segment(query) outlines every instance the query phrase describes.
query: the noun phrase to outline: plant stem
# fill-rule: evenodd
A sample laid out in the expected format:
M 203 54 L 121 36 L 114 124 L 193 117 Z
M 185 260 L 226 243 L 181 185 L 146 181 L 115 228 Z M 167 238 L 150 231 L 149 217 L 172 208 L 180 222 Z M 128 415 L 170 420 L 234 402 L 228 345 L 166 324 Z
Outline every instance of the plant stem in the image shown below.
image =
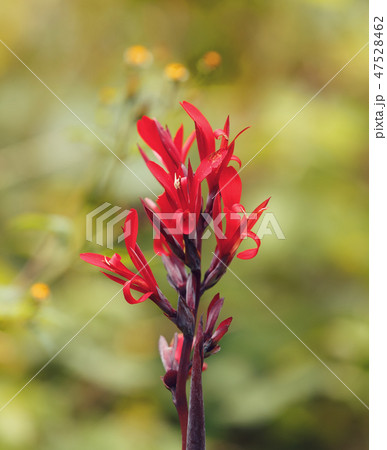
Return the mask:
M 187 445 L 186 450 L 205 450 L 205 426 L 204 407 L 202 383 L 203 350 L 203 321 L 202 317 L 197 332 L 193 358 L 192 377 L 190 395 L 189 409 L 187 433 Z
M 186 450 L 187 427 L 188 421 L 188 408 L 186 390 L 186 384 L 188 377 L 190 362 L 190 357 L 193 339 L 193 337 L 185 334 L 184 338 L 178 372 L 174 402 L 179 418 L 182 436 L 182 450 Z

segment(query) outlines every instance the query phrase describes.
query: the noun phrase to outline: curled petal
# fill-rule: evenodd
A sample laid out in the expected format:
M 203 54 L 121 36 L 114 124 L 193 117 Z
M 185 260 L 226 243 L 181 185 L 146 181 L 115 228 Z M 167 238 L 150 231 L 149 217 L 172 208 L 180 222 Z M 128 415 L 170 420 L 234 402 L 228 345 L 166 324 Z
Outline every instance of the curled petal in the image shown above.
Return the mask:
M 246 127 L 239 132 L 235 137 L 232 142 L 233 144 L 239 136 L 250 128 L 249 126 L 247 127 Z
M 240 169 L 242 165 L 241 159 L 240 161 L 240 158 L 235 155 L 232 155 L 230 159 L 230 160 L 235 161 L 238 163 L 239 167 Z
M 134 279 L 128 281 L 124 286 L 123 290 L 124 296 L 126 301 L 131 304 L 135 304 L 143 302 L 149 298 L 153 293 L 152 291 L 147 292 L 142 295 L 139 299 L 134 298 L 132 294 L 131 293 L 131 289 L 138 290 L 133 286 L 132 285 L 136 278 L 132 278 Z
M 214 135 L 216 139 L 220 139 L 222 137 L 228 140 L 228 136 L 224 130 L 220 129 L 216 129 L 215 131 L 214 129 Z
M 245 250 L 237 254 L 237 258 L 245 260 L 247 259 L 251 259 L 257 255 L 261 242 L 259 238 L 256 234 L 249 230 L 248 232 L 247 230 L 247 236 L 253 239 L 256 244 L 256 247 L 252 249 Z

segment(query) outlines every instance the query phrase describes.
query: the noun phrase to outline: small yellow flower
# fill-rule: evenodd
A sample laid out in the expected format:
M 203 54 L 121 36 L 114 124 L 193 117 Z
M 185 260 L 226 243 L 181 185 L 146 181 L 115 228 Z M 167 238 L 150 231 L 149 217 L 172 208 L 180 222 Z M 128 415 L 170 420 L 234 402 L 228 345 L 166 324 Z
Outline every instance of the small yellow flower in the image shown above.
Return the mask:
M 113 103 L 115 99 L 117 94 L 117 90 L 115 88 L 106 86 L 99 91 L 99 99 L 102 104 L 109 104 Z
M 175 62 L 176 63 L 171 63 L 166 66 L 164 71 L 167 78 L 171 79 L 170 80 L 183 82 L 187 80 L 189 77 L 189 72 L 188 70 L 183 64 Z
M 151 52 L 145 47 L 141 45 L 135 45 L 130 47 L 125 51 L 124 55 L 124 59 L 127 64 L 134 66 L 142 67 L 146 67 L 151 64 L 153 60 L 153 56 Z
M 214 51 L 208 51 L 203 57 L 203 62 L 206 67 L 212 70 L 216 68 L 220 65 L 222 61 L 222 57 L 221 56 L 218 52 Z
M 34 284 L 33 284 L 30 289 L 30 293 L 34 299 L 41 301 L 41 300 L 45 300 L 50 294 L 50 289 L 48 285 L 44 283 L 39 282 Z

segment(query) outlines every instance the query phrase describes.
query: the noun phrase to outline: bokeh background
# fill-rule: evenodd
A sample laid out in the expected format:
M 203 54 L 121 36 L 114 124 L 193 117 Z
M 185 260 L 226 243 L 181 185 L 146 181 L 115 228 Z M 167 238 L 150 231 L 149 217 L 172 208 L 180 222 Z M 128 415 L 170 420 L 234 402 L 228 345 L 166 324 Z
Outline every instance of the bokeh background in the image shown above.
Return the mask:
M 189 130 L 193 128 L 178 102 L 187 99 L 203 110 L 215 129 L 221 127 L 229 113 L 233 135 L 248 124 L 252 128 L 238 139 L 236 154 L 246 163 L 367 41 L 368 4 L 361 0 L 198 1 L 4 0 L 0 19 L 1 38 L 154 192 L 162 192 L 137 154 L 135 121 L 145 113 L 156 117 L 174 131 L 182 121 Z M 366 48 L 243 170 L 243 202 L 248 210 L 272 195 L 270 207 L 287 239 L 265 236 L 258 257 L 251 261 L 234 261 L 231 269 L 363 400 L 368 402 L 368 154 L 368 69 Z M 2 406 L 118 291 L 116 286 L 78 258 L 81 251 L 113 252 L 85 239 L 85 215 L 103 203 L 141 210 L 139 199 L 151 193 L 4 47 L 0 44 L 0 186 L 1 192 L 0 327 L 0 398 Z M 150 303 L 130 307 L 119 294 L 0 414 L 0 448 L 9 450 L 128 449 L 161 450 L 179 448 L 179 428 L 170 396 L 158 377 L 164 373 L 156 349 L 160 333 L 170 339 L 175 331 Z M 204 378 L 209 450 L 270 449 L 358 450 L 367 448 L 368 410 L 229 272 L 218 287 L 226 299 L 223 315 L 235 317 L 220 353 L 210 359 Z M 151 229 L 142 213 L 140 243 L 148 259 L 152 256 Z M 163 289 L 172 296 L 160 259 L 153 260 L 152 268 Z

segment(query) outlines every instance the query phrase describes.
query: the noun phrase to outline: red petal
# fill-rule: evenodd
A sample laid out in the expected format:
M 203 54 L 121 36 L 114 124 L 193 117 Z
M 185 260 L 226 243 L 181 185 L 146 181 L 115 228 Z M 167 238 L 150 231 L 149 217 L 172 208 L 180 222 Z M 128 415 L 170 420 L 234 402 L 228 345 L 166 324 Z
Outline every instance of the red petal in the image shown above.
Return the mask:
M 177 203 L 177 199 L 176 190 L 174 186 L 174 181 L 170 175 L 160 166 L 152 161 L 147 162 L 147 166 L 153 175 L 159 182 L 173 200 Z
M 136 248 L 128 250 L 130 257 L 133 263 L 141 275 L 146 281 L 150 287 L 156 288 L 157 284 L 152 272 L 150 269 L 147 261 L 138 245 L 136 243 Z
M 230 126 L 229 121 L 229 117 L 228 115 L 224 126 L 224 127 L 223 131 L 227 137 L 223 137 L 221 143 L 221 147 L 223 147 L 227 145 L 229 138 Z
M 239 204 L 240 202 L 242 190 L 242 183 L 240 178 L 235 168 L 229 166 L 222 170 L 219 180 L 219 189 L 225 206 L 231 209 L 234 204 Z
M 162 128 L 160 124 L 157 121 L 153 120 L 146 116 L 145 116 L 137 122 L 137 129 L 139 134 L 142 138 L 157 155 L 162 158 L 163 162 L 168 169 L 168 170 L 173 171 L 176 167 L 176 163 L 175 163 L 165 147 L 160 136 L 159 127 Z
M 136 209 L 131 209 L 128 214 L 124 224 L 125 242 L 127 250 L 135 248 L 137 238 L 138 230 L 138 215 Z
M 144 115 L 137 123 L 137 128 L 138 132 L 141 137 L 149 146 L 153 150 L 154 150 L 162 156 L 165 151 L 158 133 L 156 123 L 155 121 Z
M 245 214 L 241 217 L 236 213 L 225 209 L 226 217 L 226 235 L 227 239 L 223 247 L 223 254 L 229 254 L 232 258 L 239 246 L 243 238 L 246 237 L 247 231 L 247 218 Z
M 182 149 L 183 143 L 183 139 L 184 129 L 182 124 L 177 131 L 175 136 L 174 139 L 174 143 L 176 147 L 180 150 Z
M 88 263 L 107 270 L 111 270 L 111 267 L 107 264 L 105 256 L 100 254 L 90 253 L 83 253 L 79 255 L 81 259 Z
M 200 158 L 202 160 L 208 155 L 215 151 L 215 141 L 213 131 L 210 124 L 200 111 L 196 107 L 191 104 L 187 102 L 182 102 L 181 104 L 190 117 L 194 120 L 196 129 L 196 135 L 198 146 Z
M 216 173 L 219 168 L 222 164 L 224 160 L 227 155 L 227 151 L 223 150 L 219 150 L 219 151 L 212 153 L 202 160 L 198 168 L 195 173 L 195 177 L 198 183 L 200 183 L 211 174 Z
M 252 238 L 255 242 L 256 243 L 256 247 L 252 249 L 245 250 L 236 255 L 238 256 L 237 257 L 244 260 L 253 258 L 257 255 L 261 242 L 261 241 L 258 236 L 254 233 L 250 231 L 247 232 L 248 237 Z
M 149 159 L 145 152 L 143 150 L 138 144 L 137 146 L 138 148 L 140 153 L 143 158 L 146 164 L 149 160 Z
M 268 203 L 271 197 L 269 197 L 256 208 L 254 210 L 249 216 L 248 219 L 248 230 L 251 230 L 252 228 L 256 223 L 259 219 L 262 214 L 267 208 Z
M 178 168 L 180 164 L 179 163 L 179 152 L 174 142 L 168 129 L 164 129 L 159 122 L 155 120 L 156 127 L 161 141 L 163 146 L 164 152 L 161 156 L 162 156 L 164 160 L 164 155 L 168 156 L 168 157 L 172 162 L 172 167 Z
M 125 285 L 127 281 L 127 280 L 122 279 L 114 276 L 108 273 L 101 271 L 101 273 L 102 273 L 110 279 L 120 284 Z
M 174 358 L 175 356 L 175 360 L 178 364 L 180 362 L 181 354 L 183 345 L 184 337 L 182 333 L 179 333 L 177 336 L 177 340 L 176 344 L 175 353 Z
M 233 140 L 232 143 L 234 143 L 239 136 L 251 127 L 247 127 L 245 128 L 238 133 Z
M 115 253 L 110 259 L 107 259 L 108 263 L 108 266 L 110 266 L 110 270 L 112 271 L 116 271 L 118 273 L 122 272 L 123 273 L 130 273 L 132 272 L 128 270 L 125 265 L 121 263 L 121 256 Z
M 182 228 L 183 234 L 189 235 L 195 228 L 196 224 L 195 220 L 192 219 L 194 218 L 187 209 L 182 214 Z
M 171 251 L 168 245 L 164 236 L 160 235 L 160 238 L 154 238 L 153 247 L 155 254 L 161 255 L 165 255 L 169 256 L 171 253 Z

